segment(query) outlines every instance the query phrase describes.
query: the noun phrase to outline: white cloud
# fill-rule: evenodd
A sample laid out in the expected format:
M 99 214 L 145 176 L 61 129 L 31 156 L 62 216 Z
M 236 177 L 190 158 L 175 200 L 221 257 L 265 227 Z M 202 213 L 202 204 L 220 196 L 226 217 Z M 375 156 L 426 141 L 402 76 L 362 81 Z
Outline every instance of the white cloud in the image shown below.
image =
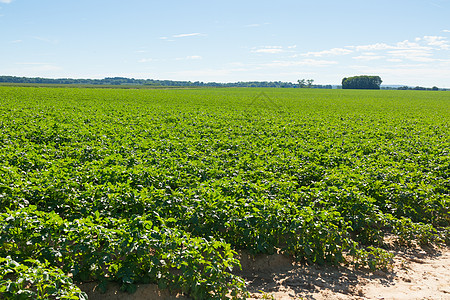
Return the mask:
M 442 49 L 446 50 L 450 49 L 450 47 L 449 42 L 448 42 L 446 37 L 438 36 L 424 36 L 423 40 L 429 45 L 432 46 L 436 46 Z
M 167 37 L 160 37 L 159 39 L 169 42 L 171 42 L 176 41 Z
M 335 56 L 346 55 L 352 53 L 353 51 L 348 49 L 340 48 L 333 48 L 329 50 L 320 51 L 316 52 L 309 52 L 301 55 L 304 56 L 311 56 L 315 57 L 330 56 Z
M 397 62 L 405 59 L 407 60 L 419 62 L 426 62 L 443 61 L 435 57 L 433 52 L 439 50 L 450 50 L 450 45 L 446 37 L 438 36 L 426 36 L 415 38 L 413 42 L 408 40 L 403 41 L 391 44 L 382 43 L 378 43 L 367 45 L 349 46 L 345 48 L 354 49 L 358 52 L 362 52 L 362 55 L 353 57 L 355 59 L 363 61 L 367 61 L 385 58 L 387 62 Z
M 436 48 L 442 49 L 446 49 L 450 46 L 448 42 L 446 37 L 436 36 L 425 36 L 422 38 L 416 37 L 414 42 L 407 40 L 401 41 L 391 45 L 384 43 L 378 43 L 367 45 L 349 46 L 346 48 L 354 49 L 357 51 L 363 51 L 361 52 L 370 51 L 398 50 L 430 51 Z
M 418 49 L 400 49 L 398 50 L 387 51 L 389 52 L 387 53 L 396 58 L 406 59 L 419 62 L 431 62 L 437 60 L 433 58 L 432 59 L 432 55 L 429 51 Z
M 265 66 L 274 67 L 282 67 L 301 66 L 306 66 L 323 67 L 338 64 L 338 62 L 336 61 L 323 60 L 309 59 L 303 59 L 305 60 L 289 61 L 274 61 L 265 65 Z
M 174 59 L 179 61 L 182 60 L 198 60 L 202 59 L 202 57 L 198 55 L 191 55 L 193 56 L 189 56 L 178 58 L 176 58 Z
M 396 43 L 396 46 L 393 47 L 393 49 L 424 49 L 429 50 L 430 48 L 425 46 L 421 46 L 419 43 L 415 42 L 411 42 L 407 40 L 404 40 L 404 41 Z
M 353 59 L 365 61 L 377 60 L 378 59 L 384 58 L 384 56 L 370 55 L 364 54 L 366 55 L 364 55 L 353 57 Z
M 450 30 L 442 30 L 442 32 L 450 33 Z
M 394 64 L 390 66 L 382 66 L 378 67 L 368 66 L 352 66 L 351 68 L 355 70 L 359 73 L 370 73 L 379 75 L 386 83 L 415 85 L 422 86 L 428 86 L 430 87 L 435 85 L 444 88 L 450 87 L 447 80 L 450 76 L 450 70 L 448 62 L 438 62 L 434 64 L 425 63 L 417 64 Z
M 256 47 L 251 50 L 252 53 L 261 53 L 276 54 L 286 52 L 293 52 L 294 50 L 297 46 L 296 45 L 293 45 L 285 47 L 281 46 L 268 46 Z
M 171 36 L 174 38 L 191 37 L 194 36 L 200 36 L 204 34 L 198 33 L 188 33 L 186 34 L 181 34 Z
M 397 58 L 388 58 L 390 59 L 386 59 L 386 61 L 391 62 L 401 62 L 404 60 Z
M 0 3 L 3 3 L 8 4 L 12 2 L 14 0 L 0 0 Z
M 280 48 L 262 48 L 264 49 L 260 49 L 252 50 L 253 53 L 262 53 L 275 54 L 284 52 L 284 50 Z
M 417 43 L 411 42 L 407 40 L 401 42 L 399 42 L 393 45 L 391 45 L 384 43 L 378 43 L 366 45 L 350 46 L 347 47 L 353 49 L 357 51 L 379 51 L 395 49 L 409 49 L 413 48 L 418 49 L 416 48 L 425 49 L 431 49 L 428 47 L 424 47 Z M 416 41 L 420 41 L 420 38 L 416 38 Z
M 353 48 L 357 51 L 368 51 L 383 50 L 392 49 L 396 47 L 383 43 L 377 43 L 375 44 L 368 45 L 352 46 L 348 46 L 349 48 Z

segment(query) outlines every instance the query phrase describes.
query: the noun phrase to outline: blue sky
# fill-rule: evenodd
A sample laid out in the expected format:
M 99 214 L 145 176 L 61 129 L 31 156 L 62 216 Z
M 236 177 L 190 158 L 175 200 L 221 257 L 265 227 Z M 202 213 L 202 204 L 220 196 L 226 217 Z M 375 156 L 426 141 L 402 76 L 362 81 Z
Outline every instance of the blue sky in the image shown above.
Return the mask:
M 29 76 L 56 78 L 101 78 L 113 76 L 141 78 L 224 82 L 247 81 L 286 81 L 295 82 L 299 79 L 314 79 L 317 84 L 339 84 L 343 77 L 363 74 L 381 76 L 384 84 L 393 84 L 450 87 L 450 0 L 336 1 L 272 1 L 234 0 L 224 1 L 170 0 L 166 1 L 120 0 L 0 0 L 0 75 Z

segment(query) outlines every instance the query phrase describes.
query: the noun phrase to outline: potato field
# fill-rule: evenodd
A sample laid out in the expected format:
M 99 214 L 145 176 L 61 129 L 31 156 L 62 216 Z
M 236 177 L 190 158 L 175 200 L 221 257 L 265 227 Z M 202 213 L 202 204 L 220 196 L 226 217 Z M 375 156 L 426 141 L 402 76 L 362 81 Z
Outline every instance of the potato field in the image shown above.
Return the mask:
M 0 87 L 0 299 L 87 299 L 77 283 L 95 281 L 106 291 L 110 282 L 120 282 L 123 290 L 132 293 L 138 283 L 157 283 L 161 289 L 169 289 L 197 299 L 246 298 L 246 284 L 236 271 L 240 269 L 238 252 L 271 254 L 280 253 L 299 261 L 320 264 L 341 264 L 374 270 L 388 267 L 392 255 L 385 248 L 386 239 L 404 245 L 449 243 L 450 163 L 450 92 L 414 91 L 284 89 L 180 89 L 172 90 Z

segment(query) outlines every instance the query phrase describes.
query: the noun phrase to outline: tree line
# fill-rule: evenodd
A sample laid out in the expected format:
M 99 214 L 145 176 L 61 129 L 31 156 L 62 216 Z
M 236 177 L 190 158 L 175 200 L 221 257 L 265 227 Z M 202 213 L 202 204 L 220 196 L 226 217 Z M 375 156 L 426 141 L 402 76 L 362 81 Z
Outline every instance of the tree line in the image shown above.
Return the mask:
M 194 81 L 196 82 L 188 81 L 160 80 L 148 79 L 139 79 L 120 77 L 107 77 L 103 79 L 84 79 L 62 78 L 58 79 L 35 77 L 0 76 L 0 83 L 36 84 L 64 84 L 81 85 L 138 85 L 160 87 L 260 87 L 283 88 L 299 88 L 303 87 L 318 88 L 331 89 L 333 85 L 312 85 L 313 80 L 308 80 L 307 84 L 300 85 L 299 83 L 276 81 L 253 81 L 245 82 L 223 83 Z
M 428 88 L 419 86 L 413 87 L 403 86 L 396 89 L 401 90 L 423 90 L 432 91 L 436 91 L 441 90 L 438 87 L 434 86 L 432 88 Z
M 168 87 L 245 87 L 290 88 L 305 88 L 328 89 L 338 88 L 349 89 L 380 89 L 381 79 L 379 76 L 367 76 L 363 75 L 343 78 L 341 86 L 325 85 L 313 84 L 314 79 L 302 79 L 297 81 L 297 83 L 277 81 L 255 81 L 226 83 L 191 81 L 158 80 L 150 79 L 138 79 L 122 77 L 107 77 L 103 79 L 84 79 L 62 78 L 58 79 L 33 77 L 0 76 L 0 83 L 33 84 L 77 85 L 93 85 L 106 86 L 110 85 L 114 86 L 118 85 L 123 86 L 129 85 L 130 86 Z M 448 89 L 441 89 L 435 86 L 431 88 L 427 88 L 418 86 L 414 87 L 404 86 L 399 87 L 381 87 L 385 89 L 412 90 L 428 90 L 435 91 Z

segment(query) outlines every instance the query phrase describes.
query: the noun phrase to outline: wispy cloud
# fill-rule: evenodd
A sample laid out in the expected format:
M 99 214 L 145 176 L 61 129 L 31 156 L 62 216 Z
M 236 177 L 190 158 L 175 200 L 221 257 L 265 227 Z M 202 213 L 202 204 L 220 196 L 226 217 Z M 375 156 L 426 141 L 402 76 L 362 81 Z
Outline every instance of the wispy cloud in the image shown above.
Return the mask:
M 425 36 L 422 38 L 416 38 L 414 42 L 407 40 L 402 41 L 394 44 L 378 43 L 366 45 L 350 46 L 345 47 L 357 51 L 372 51 L 395 50 L 425 50 L 423 51 L 433 50 L 432 46 L 436 46 L 440 48 L 448 46 L 448 42 L 446 37 L 436 36 Z
M 425 36 L 415 38 L 414 41 L 406 40 L 392 44 L 378 43 L 366 45 L 348 46 L 346 48 L 350 49 L 363 54 L 352 58 L 358 60 L 367 61 L 385 58 L 387 62 L 396 62 L 404 60 L 408 60 L 418 62 L 425 62 L 442 61 L 435 56 L 435 51 L 446 50 L 450 50 L 450 45 L 448 39 L 442 36 Z
M 264 65 L 264 66 L 273 67 L 282 67 L 301 66 L 306 66 L 323 67 L 338 64 L 338 62 L 336 61 L 325 60 L 307 59 L 302 59 L 304 60 L 283 61 L 275 61 L 265 64 Z
M 437 60 L 433 58 L 432 59 L 432 55 L 429 51 L 418 49 L 403 49 L 401 50 L 397 50 L 387 51 L 389 52 L 387 53 L 396 58 L 407 59 L 412 61 L 423 62 L 431 62 Z
M 186 33 L 182 34 L 180 34 L 172 35 L 171 37 L 163 36 L 158 38 L 160 39 L 169 42 L 174 42 L 176 38 L 177 39 L 180 38 L 193 37 L 206 36 L 206 34 L 200 33 Z
M 449 33 L 450 33 L 450 30 L 442 30 L 442 32 Z
M 187 56 L 186 59 L 191 60 L 198 60 L 202 59 L 202 57 L 198 55 L 194 55 L 190 56 Z
M 410 82 L 409 85 L 418 85 L 423 86 L 424 79 L 430 82 L 430 86 L 433 85 L 437 78 L 448 78 L 450 75 L 450 62 L 444 61 L 431 64 L 430 63 L 408 64 L 394 64 L 387 66 L 352 66 L 350 67 L 360 73 L 380 74 L 385 81 L 399 84 L 402 82 Z M 442 87 L 449 87 L 447 84 L 447 86 L 443 85 Z
M 340 48 L 331 48 L 333 49 L 314 52 L 308 52 L 300 55 L 305 56 L 321 57 L 326 56 L 335 56 L 346 55 L 352 53 L 353 51 L 348 49 Z
M 449 42 L 448 42 L 446 37 L 438 36 L 424 36 L 423 40 L 429 45 L 432 46 L 436 46 L 442 49 L 448 50 L 450 47 Z
M 15 40 L 8 42 L 11 44 L 15 44 L 23 42 L 22 40 Z
M 174 35 L 171 37 L 176 38 L 190 37 L 197 36 L 201 36 L 205 34 L 199 33 L 187 33 L 185 34 L 180 34 Z
M 191 55 L 193 56 L 189 56 L 177 58 L 174 60 L 179 60 L 177 61 L 184 60 L 198 60 L 202 59 L 202 57 L 198 55 Z
M 255 48 L 250 52 L 256 53 L 260 53 L 275 54 L 284 52 L 283 47 L 279 46 L 262 46 L 264 47 Z
M 256 47 L 252 48 L 251 52 L 254 53 L 258 53 L 277 54 L 287 52 L 293 53 L 295 48 L 297 47 L 296 45 L 292 45 L 290 46 L 266 46 Z
M 358 56 L 352 58 L 354 59 L 364 61 L 369 61 L 381 59 L 385 57 L 386 56 L 376 55 L 370 55 L 364 54 L 366 55 L 362 55 Z
M 0 3 L 3 3 L 8 4 L 12 2 L 14 0 L 0 0 Z
M 348 48 L 351 48 L 356 50 L 357 51 L 367 51 L 384 50 L 391 49 L 394 47 L 384 43 L 376 43 L 374 44 L 366 45 L 352 46 L 348 46 Z
M 347 46 L 347 48 L 354 49 L 357 51 L 380 51 L 384 50 L 401 49 L 425 49 L 430 50 L 431 48 L 430 47 L 422 46 L 419 43 L 415 42 L 411 42 L 407 40 L 404 41 L 391 45 L 384 43 L 378 43 L 366 45 L 351 46 Z M 420 41 L 421 39 L 416 37 L 416 41 Z
M 163 40 L 167 42 L 174 42 L 175 40 L 168 37 L 160 37 L 159 39 Z
M 389 58 L 387 59 L 386 60 L 386 61 L 391 62 L 401 62 L 404 60 L 397 58 Z

